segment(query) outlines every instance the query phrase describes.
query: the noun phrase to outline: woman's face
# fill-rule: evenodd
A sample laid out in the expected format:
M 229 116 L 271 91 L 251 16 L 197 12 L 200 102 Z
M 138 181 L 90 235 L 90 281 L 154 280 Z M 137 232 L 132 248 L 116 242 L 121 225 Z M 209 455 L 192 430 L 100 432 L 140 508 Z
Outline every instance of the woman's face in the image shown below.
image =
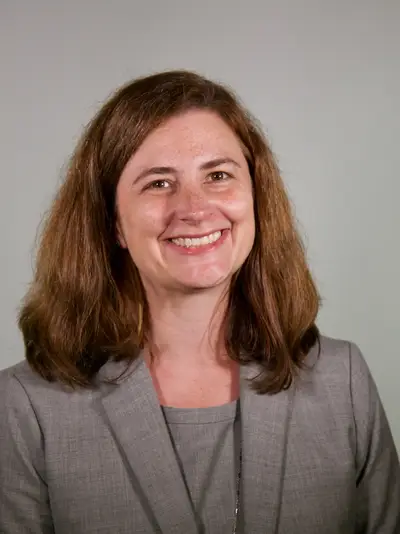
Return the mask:
M 218 115 L 209 111 L 191 110 L 181 115 L 171 118 L 150 134 L 129 161 L 121 175 L 117 188 L 117 226 L 119 242 L 122 247 L 127 248 L 141 276 L 145 289 L 188 292 L 227 284 L 246 259 L 253 245 L 255 230 L 252 185 L 247 163 L 240 143 L 235 134 Z

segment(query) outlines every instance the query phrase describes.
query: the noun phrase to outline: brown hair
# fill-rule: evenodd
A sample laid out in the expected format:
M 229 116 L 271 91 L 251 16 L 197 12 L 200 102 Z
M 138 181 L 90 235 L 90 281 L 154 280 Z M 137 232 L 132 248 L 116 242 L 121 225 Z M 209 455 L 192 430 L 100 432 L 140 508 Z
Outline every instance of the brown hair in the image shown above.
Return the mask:
M 245 363 L 257 360 L 263 370 L 253 387 L 262 393 L 274 393 L 288 387 L 308 352 L 319 338 L 315 321 L 319 306 L 319 297 L 308 268 L 302 244 L 295 227 L 290 205 L 275 159 L 261 129 L 230 90 L 195 73 L 184 71 L 169 71 L 138 79 L 122 87 L 104 104 L 85 131 L 70 162 L 66 178 L 57 195 L 45 223 L 38 253 L 34 278 L 19 315 L 19 325 L 24 337 L 27 359 L 33 369 L 47 380 L 58 381 L 74 386 L 89 386 L 97 372 L 109 358 L 132 361 L 143 346 L 149 330 L 149 313 L 139 275 L 127 251 L 118 246 L 116 240 L 115 191 L 120 176 L 128 161 L 149 133 L 171 116 L 195 108 L 213 110 L 232 128 L 244 146 L 254 187 L 256 234 L 253 250 L 233 281 L 226 318 L 225 339 L 227 350 L 232 359 Z

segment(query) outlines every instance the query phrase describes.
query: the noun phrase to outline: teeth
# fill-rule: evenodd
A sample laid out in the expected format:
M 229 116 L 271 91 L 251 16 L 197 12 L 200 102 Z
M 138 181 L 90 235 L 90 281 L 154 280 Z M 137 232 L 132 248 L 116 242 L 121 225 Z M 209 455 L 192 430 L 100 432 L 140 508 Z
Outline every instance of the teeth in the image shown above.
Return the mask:
M 207 236 L 204 236 L 200 238 L 180 238 L 172 239 L 173 243 L 179 246 L 182 246 L 187 248 L 192 247 L 197 247 L 202 246 L 216 242 L 222 235 L 221 231 L 217 231 Z

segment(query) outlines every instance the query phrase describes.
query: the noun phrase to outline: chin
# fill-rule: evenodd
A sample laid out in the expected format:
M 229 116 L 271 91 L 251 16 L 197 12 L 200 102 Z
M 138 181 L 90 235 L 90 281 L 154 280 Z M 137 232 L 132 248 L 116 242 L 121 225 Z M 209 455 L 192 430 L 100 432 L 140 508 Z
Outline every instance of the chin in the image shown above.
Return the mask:
M 202 290 L 211 289 L 222 286 L 226 286 L 229 282 L 232 276 L 233 275 L 226 273 L 228 274 L 221 274 L 218 276 L 211 276 L 181 277 L 176 280 L 181 288 L 187 292 L 194 291 Z
M 211 262 L 201 265 L 181 265 L 177 268 L 169 270 L 170 280 L 173 286 L 177 287 L 181 290 L 204 290 L 219 287 L 223 288 L 230 284 L 231 279 L 235 273 L 240 267 L 243 262 L 234 261 L 230 258 L 226 258 L 222 261 L 216 262 Z

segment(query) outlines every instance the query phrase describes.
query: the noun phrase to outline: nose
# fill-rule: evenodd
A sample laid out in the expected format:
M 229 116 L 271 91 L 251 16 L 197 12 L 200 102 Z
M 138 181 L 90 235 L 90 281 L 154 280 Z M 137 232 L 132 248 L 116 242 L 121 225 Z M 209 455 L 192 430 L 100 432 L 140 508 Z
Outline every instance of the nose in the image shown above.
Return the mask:
M 180 188 L 180 191 L 175 195 L 174 202 L 174 214 L 179 219 L 186 222 L 193 222 L 195 223 L 202 220 L 207 217 L 211 210 L 210 202 L 205 193 L 198 185 L 190 184 Z

